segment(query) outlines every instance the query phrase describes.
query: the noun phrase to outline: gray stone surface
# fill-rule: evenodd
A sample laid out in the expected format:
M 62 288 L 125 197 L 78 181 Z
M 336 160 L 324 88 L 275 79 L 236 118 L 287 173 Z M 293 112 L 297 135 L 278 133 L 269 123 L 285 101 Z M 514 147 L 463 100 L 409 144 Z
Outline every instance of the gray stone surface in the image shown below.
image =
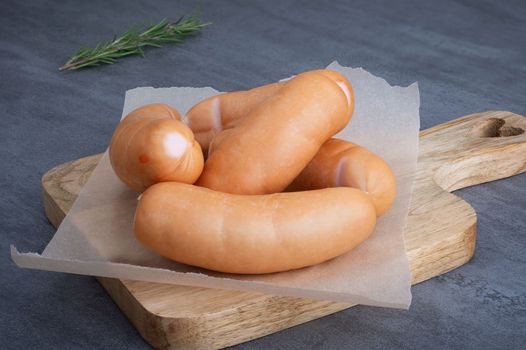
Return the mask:
M 9 243 L 25 251 L 41 251 L 55 232 L 43 213 L 39 184 L 42 174 L 54 165 L 105 150 L 120 113 L 125 90 L 139 86 L 212 86 L 222 90 L 240 89 L 269 82 L 293 73 L 324 66 L 336 57 L 344 65 L 361 66 L 394 84 L 405 85 L 417 80 L 420 84 L 422 128 L 426 128 L 464 114 L 496 108 L 526 115 L 526 3 L 522 1 L 402 1 L 266 2 L 114 1 L 56 2 L 3 0 L 0 6 L 0 192 L 0 349 L 110 348 L 114 349 L 149 348 L 93 277 L 18 269 L 9 258 Z M 475 207 L 479 217 L 478 243 L 474 259 L 465 266 L 413 288 L 414 301 L 409 311 L 357 307 L 244 344 L 238 349 L 303 349 L 307 348 L 404 349 L 501 349 L 526 348 L 526 178 L 526 174 L 456 192 Z M 149 50 L 145 58 L 128 58 L 115 65 L 69 73 L 59 73 L 56 68 L 81 44 L 92 45 L 137 23 L 152 22 L 164 17 L 173 19 L 199 6 L 205 19 L 215 23 L 201 35 L 177 47 Z

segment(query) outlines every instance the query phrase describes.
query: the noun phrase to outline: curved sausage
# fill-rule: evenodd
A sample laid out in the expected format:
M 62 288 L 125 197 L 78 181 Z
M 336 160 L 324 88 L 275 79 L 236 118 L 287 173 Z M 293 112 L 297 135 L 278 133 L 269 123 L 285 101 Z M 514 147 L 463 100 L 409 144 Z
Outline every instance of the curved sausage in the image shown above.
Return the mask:
M 194 183 L 200 175 L 204 164 L 203 154 L 199 145 L 195 140 L 192 132 L 180 119 L 179 113 L 173 108 L 164 104 L 151 104 L 140 107 L 128 114 L 117 127 L 113 135 L 109 149 L 110 160 L 115 173 L 128 187 L 137 192 L 141 192 L 155 183 L 163 181 L 177 181 L 187 183 Z
M 240 91 L 225 93 L 207 98 L 194 105 L 187 113 L 184 118 L 186 123 L 194 133 L 196 139 L 199 143 L 205 154 L 208 152 L 208 147 L 214 136 L 223 130 L 233 127 L 255 107 L 277 92 L 283 84 L 281 83 L 274 83 L 244 91 Z
M 227 194 L 196 186 L 172 182 L 154 184 L 141 195 L 135 215 L 134 232 L 139 241 L 161 255 L 179 262 L 221 272 L 249 274 L 258 274 L 284 271 L 317 264 L 343 254 L 361 243 L 373 232 L 376 222 L 375 210 L 370 197 L 361 191 L 349 187 L 332 188 L 301 192 L 294 192 L 252 196 Z
M 314 156 L 323 143 L 345 126 L 350 119 L 354 104 L 351 86 L 345 78 L 338 73 L 324 70 L 302 73 L 286 82 L 280 90 L 255 108 L 233 128 L 223 131 L 212 142 L 210 152 L 202 173 L 196 184 L 216 190 L 236 194 L 262 194 L 280 192 L 288 186 Z
M 288 187 L 287 191 L 302 191 L 330 187 L 348 186 L 359 189 L 371 196 L 376 209 L 377 216 L 384 214 L 392 205 L 396 196 L 396 179 L 390 168 L 385 161 L 375 154 L 360 146 L 344 140 L 333 138 L 326 142 L 307 166 L 301 173 Z

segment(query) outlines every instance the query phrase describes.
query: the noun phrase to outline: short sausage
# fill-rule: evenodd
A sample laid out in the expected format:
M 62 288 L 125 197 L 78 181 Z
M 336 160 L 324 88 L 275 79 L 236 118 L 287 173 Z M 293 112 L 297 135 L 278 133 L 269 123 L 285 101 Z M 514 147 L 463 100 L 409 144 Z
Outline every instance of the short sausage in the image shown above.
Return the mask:
M 279 192 L 286 188 L 309 162 L 326 140 L 346 126 L 352 114 L 354 103 L 351 84 L 338 73 L 326 70 L 319 70 L 300 74 L 285 83 L 276 93 L 257 106 L 233 128 L 223 131 L 212 142 L 202 175 L 195 184 L 216 190 L 236 194 L 265 194 Z
M 180 120 L 180 116 L 177 110 L 165 104 L 151 104 L 140 107 L 128 114 L 117 127 L 113 135 L 109 149 L 110 160 L 115 173 L 128 187 L 137 192 L 141 192 L 155 183 L 165 181 L 177 181 L 187 183 L 194 183 L 200 175 L 203 168 L 204 160 L 200 145 L 195 141 L 192 131 Z

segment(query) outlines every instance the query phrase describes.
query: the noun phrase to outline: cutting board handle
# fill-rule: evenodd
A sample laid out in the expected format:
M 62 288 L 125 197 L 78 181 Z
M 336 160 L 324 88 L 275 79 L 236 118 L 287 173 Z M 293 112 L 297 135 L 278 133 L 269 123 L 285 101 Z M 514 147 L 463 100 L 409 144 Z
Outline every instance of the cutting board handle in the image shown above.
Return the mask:
M 431 178 L 442 188 L 450 192 L 462 188 L 487 182 L 511 176 L 526 170 L 526 118 L 510 112 L 502 111 L 487 111 L 466 116 L 421 132 L 421 137 L 425 136 L 426 142 L 421 144 L 419 159 L 419 166 L 423 167 L 425 174 L 419 175 Z

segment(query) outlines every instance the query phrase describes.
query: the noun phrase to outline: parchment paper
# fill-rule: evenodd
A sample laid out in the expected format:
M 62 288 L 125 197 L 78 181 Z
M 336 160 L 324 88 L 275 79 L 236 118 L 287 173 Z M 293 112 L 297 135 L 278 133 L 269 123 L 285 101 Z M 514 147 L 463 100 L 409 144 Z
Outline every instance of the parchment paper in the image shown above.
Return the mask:
M 416 83 L 406 87 L 392 87 L 384 80 L 374 76 L 362 69 L 345 68 L 334 62 L 328 68 L 342 72 L 354 86 L 356 109 L 350 124 L 338 136 L 367 147 L 385 159 L 393 169 L 398 181 L 398 195 L 394 206 L 380 219 L 372 236 L 351 252 L 322 264 L 294 271 L 264 275 L 236 275 L 217 273 L 177 263 L 161 257 L 143 246 L 133 237 L 132 224 L 138 196 L 122 184 L 113 172 L 106 152 L 51 241 L 41 255 L 34 253 L 19 253 L 13 245 L 11 251 L 12 258 L 18 266 L 22 267 L 90 275 L 224 289 L 247 290 L 282 295 L 408 309 L 411 299 L 409 266 L 404 247 L 403 234 L 417 162 L 419 121 L 419 91 Z M 157 88 L 145 87 L 127 91 L 122 116 L 144 104 L 158 102 L 171 104 L 183 114 L 194 104 L 203 98 L 219 93 L 211 88 Z

